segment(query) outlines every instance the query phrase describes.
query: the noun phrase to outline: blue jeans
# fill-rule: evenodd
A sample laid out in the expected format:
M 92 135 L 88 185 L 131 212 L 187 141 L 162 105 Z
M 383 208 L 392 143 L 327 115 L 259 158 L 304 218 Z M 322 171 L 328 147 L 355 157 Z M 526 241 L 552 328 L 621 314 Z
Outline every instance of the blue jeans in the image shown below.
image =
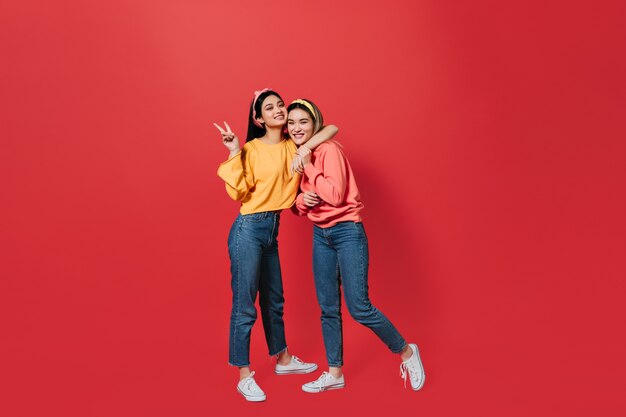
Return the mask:
M 279 212 L 263 212 L 246 215 L 239 215 L 232 225 L 228 240 L 228 246 L 231 265 L 232 308 L 230 321 L 229 364 L 240 367 L 249 366 L 250 362 L 249 356 L 251 331 L 257 317 L 255 302 L 258 294 L 265 336 L 270 355 L 276 355 L 286 349 L 286 342 L 283 317 L 284 296 L 277 241 L 280 216 Z
M 400 353 L 406 345 L 405 340 L 387 318 L 371 304 L 368 293 L 368 272 L 369 258 L 367 237 L 362 224 L 350 221 L 339 223 L 329 228 L 314 227 L 313 256 L 313 269 L 317 296 L 321 311 L 322 328 L 328 366 L 337 367 L 343 366 L 343 349 L 341 303 L 341 285 L 343 284 L 346 304 L 350 315 L 358 322 L 371 329 L 393 353 Z

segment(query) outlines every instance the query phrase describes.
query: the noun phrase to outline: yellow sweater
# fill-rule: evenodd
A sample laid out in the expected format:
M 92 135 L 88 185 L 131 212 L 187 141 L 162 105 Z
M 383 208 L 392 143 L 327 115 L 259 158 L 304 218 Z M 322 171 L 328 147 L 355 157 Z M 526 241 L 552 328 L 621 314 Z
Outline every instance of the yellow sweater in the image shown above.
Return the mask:
M 241 214 L 247 214 L 285 209 L 293 205 L 299 187 L 300 177 L 297 173 L 291 176 L 290 171 L 290 165 L 296 150 L 296 144 L 290 139 L 284 140 L 277 144 L 271 145 L 266 144 L 257 139 L 245 143 L 242 151 L 220 165 L 218 169 L 218 176 L 225 181 L 227 192 L 232 199 L 241 201 Z

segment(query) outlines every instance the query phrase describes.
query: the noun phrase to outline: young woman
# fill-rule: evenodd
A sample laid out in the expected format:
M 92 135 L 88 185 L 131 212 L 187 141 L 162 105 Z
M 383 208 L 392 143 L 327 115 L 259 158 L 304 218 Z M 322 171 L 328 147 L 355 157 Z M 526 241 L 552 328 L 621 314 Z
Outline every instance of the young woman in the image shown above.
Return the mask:
M 226 123 L 223 128 L 215 124 L 229 153 L 229 158 L 218 168 L 218 175 L 226 182 L 226 190 L 230 197 L 241 202 L 240 213 L 232 225 L 228 240 L 228 246 L 231 263 L 232 308 L 230 321 L 229 364 L 239 367 L 238 391 L 249 401 L 264 401 L 266 396 L 254 379 L 254 373 L 250 369 L 249 351 L 251 330 L 257 316 L 255 301 L 258 293 L 265 336 L 270 355 L 278 357 L 275 372 L 280 375 L 312 372 L 318 368 L 316 364 L 304 362 L 289 353 L 286 342 L 283 318 L 284 298 L 277 239 L 281 210 L 292 206 L 299 187 L 300 175 L 292 173 L 290 168 L 296 152 L 296 145 L 287 137 L 284 129 L 287 115 L 285 105 L 279 94 L 269 89 L 256 92 L 250 108 L 247 141 L 241 150 L 238 138 Z M 314 146 L 335 135 L 337 131 L 336 126 L 329 126 L 309 141 L 309 146 Z
M 313 152 L 302 152 L 303 173 L 300 187 L 302 192 L 297 196 L 295 209 L 302 215 L 306 215 L 314 224 L 313 257 L 313 268 L 317 297 L 322 313 L 322 330 L 329 370 L 321 375 L 317 380 L 304 384 L 302 388 L 305 392 L 316 393 L 326 390 L 343 388 L 345 384 L 342 371 L 343 359 L 343 350 L 340 288 L 343 284 L 345 299 L 349 313 L 358 322 L 371 329 L 392 352 L 400 355 L 402 362 L 400 367 L 401 375 L 405 382 L 408 374 L 413 390 L 422 389 L 425 379 L 425 375 L 417 346 L 406 342 L 389 320 L 371 304 L 368 293 L 368 269 L 369 259 L 367 238 L 359 213 L 363 207 L 353 173 L 340 145 L 334 141 L 327 141 L 316 148 Z M 288 132 L 295 143 L 300 146 L 307 144 L 323 125 L 323 117 L 318 108 L 309 100 L 297 99 L 288 106 Z

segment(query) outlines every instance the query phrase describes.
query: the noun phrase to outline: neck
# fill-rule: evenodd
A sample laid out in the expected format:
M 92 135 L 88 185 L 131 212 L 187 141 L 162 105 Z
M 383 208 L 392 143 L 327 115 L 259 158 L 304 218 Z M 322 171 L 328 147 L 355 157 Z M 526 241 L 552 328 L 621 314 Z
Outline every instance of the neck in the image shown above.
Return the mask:
M 274 127 L 266 128 L 266 132 L 264 136 L 260 139 L 264 142 L 270 144 L 275 144 L 281 142 L 283 138 L 282 131 L 282 126 L 280 127 Z

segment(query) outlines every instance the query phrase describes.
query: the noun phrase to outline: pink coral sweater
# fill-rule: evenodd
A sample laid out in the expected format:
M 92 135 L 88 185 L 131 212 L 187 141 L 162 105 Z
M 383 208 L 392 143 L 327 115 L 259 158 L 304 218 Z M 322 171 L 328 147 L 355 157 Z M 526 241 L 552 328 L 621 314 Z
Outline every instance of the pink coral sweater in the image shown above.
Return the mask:
M 340 144 L 332 139 L 321 144 L 313 151 L 311 163 L 306 166 L 300 184 L 301 191 L 296 198 L 295 208 L 300 215 L 305 215 L 318 226 L 324 228 L 332 227 L 339 222 L 348 221 L 361 222 L 360 212 L 363 207 L 355 180 L 353 172 Z M 303 192 L 314 191 L 323 201 L 311 209 L 305 205 L 303 199 Z

